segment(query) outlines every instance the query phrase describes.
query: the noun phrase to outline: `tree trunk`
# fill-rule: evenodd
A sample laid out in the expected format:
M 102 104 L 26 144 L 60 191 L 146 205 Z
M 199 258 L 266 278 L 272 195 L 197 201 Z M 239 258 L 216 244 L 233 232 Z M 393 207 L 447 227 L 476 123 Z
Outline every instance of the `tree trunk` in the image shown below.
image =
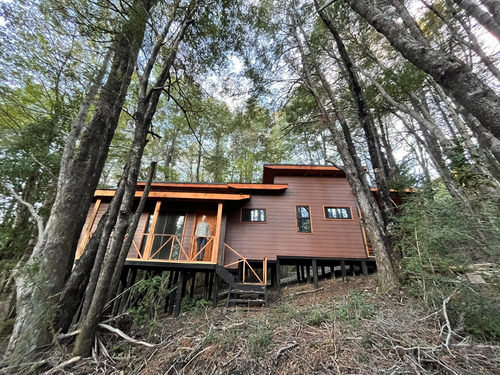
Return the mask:
M 387 38 L 391 45 L 416 66 L 428 74 L 439 84 L 446 88 L 455 99 L 475 117 L 479 120 L 482 125 L 492 133 L 495 137 L 500 138 L 500 123 L 498 119 L 500 115 L 500 97 L 487 85 L 463 62 L 455 56 L 433 49 L 421 43 L 411 36 L 386 14 L 379 10 L 374 4 L 364 0 L 345 0 L 351 8 Z
M 392 250 L 385 234 L 382 216 L 369 187 L 364 171 L 360 163 L 346 123 L 327 82 L 315 61 L 316 73 L 320 78 L 334 109 L 335 117 L 342 125 L 343 133 L 338 130 L 334 121 L 330 117 L 330 113 L 317 90 L 310 71 L 303 46 L 299 37 L 295 34 L 295 41 L 300 52 L 302 62 L 303 76 L 305 89 L 309 91 L 314 98 L 317 104 L 323 119 L 331 132 L 335 143 L 342 160 L 347 179 L 350 185 L 363 213 L 363 222 L 373 244 L 378 268 L 379 281 L 382 288 L 388 290 L 398 286 L 399 282 L 390 254 Z
M 319 10 L 319 14 L 324 23 L 330 31 L 335 41 L 342 62 L 347 72 L 347 78 L 350 90 L 358 111 L 358 118 L 364 132 L 368 147 L 369 154 L 377 185 L 381 203 L 383 220 L 386 227 L 389 223 L 393 205 L 389 192 L 388 181 L 390 174 L 386 157 L 383 155 L 380 141 L 371 115 L 353 62 L 347 50 L 341 37 L 331 19 L 327 17 L 326 12 Z M 320 10 L 317 0 L 315 0 L 316 9 Z
M 94 265 L 101 237 L 107 220 L 109 209 L 101 218 L 91 238 L 86 246 L 80 258 L 76 263 L 70 277 L 65 284 L 59 299 L 59 305 L 65 307 L 59 309 L 54 320 L 54 328 L 56 332 L 68 332 L 72 322 L 74 319 L 82 302 L 88 283 L 90 273 Z
M 115 267 L 112 279 L 110 283 L 108 296 L 108 300 L 112 299 L 117 288 L 126 258 L 133 241 L 136 230 L 140 220 L 141 215 L 145 207 L 147 200 L 152 181 L 154 177 L 156 169 L 156 162 L 152 162 L 150 168 L 149 174 L 146 183 L 145 187 L 137 208 L 128 226 L 127 233 L 121 249 L 119 257 Z
M 470 16 L 474 17 L 481 25 L 500 41 L 500 26 L 491 15 L 480 7 L 470 0 L 454 0 L 455 3 L 461 8 Z
M 125 22 L 114 44 L 114 55 L 111 67 L 97 103 L 91 120 L 83 132 L 76 151 L 70 155 L 65 154 L 68 160 L 62 160 L 61 165 L 68 166 L 60 172 L 56 197 L 41 240 L 37 244 L 25 268 L 18 271 L 16 279 L 17 291 L 17 317 L 5 356 L 14 360 L 25 356 L 37 346 L 49 343 L 52 339 L 49 327 L 55 307 L 56 295 L 61 292 L 63 284 L 72 264 L 79 234 L 82 228 L 109 149 L 110 142 L 114 134 L 130 82 L 144 34 L 149 11 L 155 0 L 134 0 L 129 20 Z

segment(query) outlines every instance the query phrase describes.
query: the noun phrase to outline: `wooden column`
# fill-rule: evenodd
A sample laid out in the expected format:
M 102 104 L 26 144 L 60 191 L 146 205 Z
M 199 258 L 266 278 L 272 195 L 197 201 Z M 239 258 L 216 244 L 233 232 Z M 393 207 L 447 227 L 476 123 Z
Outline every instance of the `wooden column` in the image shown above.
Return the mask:
M 213 281 L 213 289 L 212 302 L 212 306 L 213 308 L 217 307 L 218 301 L 218 294 L 219 280 L 219 276 L 216 274 L 214 274 Z
M 300 269 L 299 267 L 301 266 L 297 265 L 296 269 L 297 275 L 297 283 L 299 284 L 301 281 Z
M 314 288 L 317 289 L 318 289 L 319 285 L 318 284 L 318 270 L 317 263 L 316 259 L 313 259 L 312 262 L 313 278 L 314 284 Z
M 207 300 L 209 295 L 210 295 L 208 291 L 210 279 L 210 273 L 206 272 L 204 274 L 203 292 L 203 299 Z
M 167 313 L 168 315 L 172 315 L 175 301 L 175 293 L 172 293 L 169 298 L 168 310 Z M 173 271 L 174 273 L 174 275 L 172 287 L 175 287 L 177 284 L 179 275 L 179 271 Z M 179 286 L 177 286 L 177 291 L 179 288 Z
M 310 266 L 308 265 L 306 266 L 304 267 L 306 267 L 307 283 L 310 284 L 311 282 L 311 273 Z
M 193 275 L 191 280 L 190 291 L 189 295 L 191 299 L 193 298 L 194 294 L 196 278 L 195 279 L 196 272 L 193 272 Z
M 85 232 L 77 249 L 76 253 L 75 258 L 80 258 L 90 238 L 92 231 L 93 226 L 101 203 L 101 199 L 97 199 L 94 205 L 90 220 L 89 221 L 85 230 Z
M 368 275 L 368 271 L 367 267 L 366 262 L 364 259 L 362 262 L 361 260 L 361 267 L 363 276 L 367 276 Z
M 175 305 L 173 313 L 174 317 L 178 317 L 180 315 L 181 301 L 185 294 L 187 281 L 189 277 L 189 275 L 185 272 L 187 271 L 179 271 L 180 275 L 179 280 L 179 284 L 175 300 Z
M 324 265 L 321 266 L 322 274 L 322 278 L 326 278 L 326 274 L 325 267 Z
M 164 313 L 167 313 L 169 305 L 169 302 L 171 298 L 172 293 L 168 293 L 165 298 Z M 170 271 L 169 278 L 167 286 L 167 292 L 172 288 L 173 284 L 173 277 L 174 271 Z
M 219 245 L 221 236 L 222 218 L 223 204 L 221 201 L 218 205 L 217 215 L 216 228 L 214 240 L 214 242 L 212 246 L 212 251 L 211 262 L 213 263 L 217 263 L 219 249 Z
M 146 244 L 143 256 L 143 260 L 149 260 L 151 256 L 152 247 L 154 240 L 155 229 L 158 217 L 159 212 L 161 207 L 161 201 L 157 201 L 154 210 L 152 223 L 147 236 Z
M 342 278 L 343 282 L 347 282 L 347 278 L 346 269 L 345 261 L 343 259 L 341 262 L 341 268 Z
M 276 288 L 277 286 L 278 295 L 281 295 L 281 270 L 279 258 L 277 258 L 276 263 Z

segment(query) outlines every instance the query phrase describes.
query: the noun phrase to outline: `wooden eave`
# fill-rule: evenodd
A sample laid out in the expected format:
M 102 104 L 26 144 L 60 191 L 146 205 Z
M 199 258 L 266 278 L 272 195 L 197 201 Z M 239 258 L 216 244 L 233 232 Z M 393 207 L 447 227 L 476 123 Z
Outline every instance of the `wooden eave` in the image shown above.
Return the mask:
M 239 190 L 248 190 L 271 191 L 282 191 L 287 189 L 288 188 L 288 184 L 258 184 L 232 183 L 228 183 L 227 185 L 230 189 Z
M 346 177 L 345 172 L 339 168 L 332 166 L 304 165 L 264 165 L 263 178 L 263 184 L 273 184 L 275 176 L 305 176 L 328 177 Z
M 247 194 L 234 194 L 214 193 L 192 192 L 166 191 L 149 191 L 148 198 L 174 199 L 185 200 L 200 200 L 223 201 L 234 201 L 250 199 L 251 196 Z M 115 190 L 96 190 L 94 197 L 113 197 L 115 194 Z M 139 198 L 142 197 L 143 191 L 136 191 L 135 196 Z

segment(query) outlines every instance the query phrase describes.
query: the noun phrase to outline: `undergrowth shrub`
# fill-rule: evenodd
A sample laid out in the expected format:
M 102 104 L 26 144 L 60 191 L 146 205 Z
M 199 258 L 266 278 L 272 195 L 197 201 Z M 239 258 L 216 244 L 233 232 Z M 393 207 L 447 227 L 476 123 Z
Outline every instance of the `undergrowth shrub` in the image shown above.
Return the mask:
M 170 276 L 170 272 L 163 272 L 162 274 L 149 278 L 144 279 L 138 282 L 133 288 L 131 292 L 138 302 L 132 307 L 128 311 L 133 318 L 133 322 L 137 325 L 146 323 L 153 326 L 159 314 L 163 307 L 161 303 L 163 298 L 167 292 L 168 281 Z
M 397 221 L 393 231 L 397 249 L 402 253 L 401 269 L 404 286 L 411 294 L 420 298 L 429 306 L 437 310 L 441 308 L 444 298 L 454 295 L 446 307 L 453 330 L 482 339 L 500 341 L 500 322 L 498 318 L 500 310 L 500 296 L 490 288 L 480 288 L 474 284 L 470 284 L 465 276 L 465 272 L 470 272 L 470 265 L 476 263 L 497 262 L 496 268 L 500 271 L 497 259 L 500 252 L 500 201 L 483 197 L 471 198 L 469 202 L 472 210 L 464 208 L 463 203 L 453 199 L 440 184 L 433 184 L 419 192 L 413 193 L 399 209 Z

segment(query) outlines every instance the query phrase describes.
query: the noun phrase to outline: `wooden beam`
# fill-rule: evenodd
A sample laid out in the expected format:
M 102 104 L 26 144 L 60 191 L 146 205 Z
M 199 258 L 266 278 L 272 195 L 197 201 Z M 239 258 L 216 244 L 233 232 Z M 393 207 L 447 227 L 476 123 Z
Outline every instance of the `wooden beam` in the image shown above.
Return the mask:
M 148 195 L 149 198 L 163 198 L 176 199 L 199 200 L 227 201 L 234 201 L 250 199 L 251 196 L 247 194 L 236 194 L 210 193 L 188 192 L 168 192 L 150 191 Z M 99 197 L 113 197 L 115 194 L 115 190 L 96 190 L 94 196 Z M 136 199 L 142 197 L 143 191 L 136 191 L 135 195 Z
M 313 274 L 314 288 L 317 289 L 319 288 L 318 281 L 318 270 L 317 263 L 316 259 L 313 259 L 312 262 Z
M 215 273 L 213 279 L 213 287 L 212 304 L 212 308 L 216 308 L 218 303 L 218 294 L 219 278 L 218 274 Z
M 346 265 L 344 260 L 341 260 L 341 270 L 342 278 L 343 282 L 347 282 L 347 276 L 346 269 Z
M 155 229 L 158 218 L 158 216 L 161 206 L 161 201 L 157 201 L 155 207 L 153 215 L 153 220 L 147 236 L 146 244 L 142 260 L 149 260 L 151 255 L 152 247 L 154 240 Z
M 226 185 L 230 188 L 245 190 L 265 190 L 276 191 L 285 190 L 288 188 L 288 184 L 255 184 L 235 183 L 230 183 Z
M 214 241 L 212 247 L 211 262 L 213 263 L 217 262 L 219 249 L 219 245 L 221 234 L 222 213 L 223 209 L 223 204 L 221 201 L 218 205 L 217 215 L 216 222 L 216 227 Z
M 75 258 L 78 259 L 82 254 L 90 238 L 92 229 L 97 215 L 101 204 L 101 199 L 97 199 L 94 205 L 90 220 L 87 224 L 87 227 L 76 252 L 76 254 Z
M 277 258 L 276 263 L 276 285 L 278 293 L 278 295 L 281 295 L 281 271 L 279 258 Z

